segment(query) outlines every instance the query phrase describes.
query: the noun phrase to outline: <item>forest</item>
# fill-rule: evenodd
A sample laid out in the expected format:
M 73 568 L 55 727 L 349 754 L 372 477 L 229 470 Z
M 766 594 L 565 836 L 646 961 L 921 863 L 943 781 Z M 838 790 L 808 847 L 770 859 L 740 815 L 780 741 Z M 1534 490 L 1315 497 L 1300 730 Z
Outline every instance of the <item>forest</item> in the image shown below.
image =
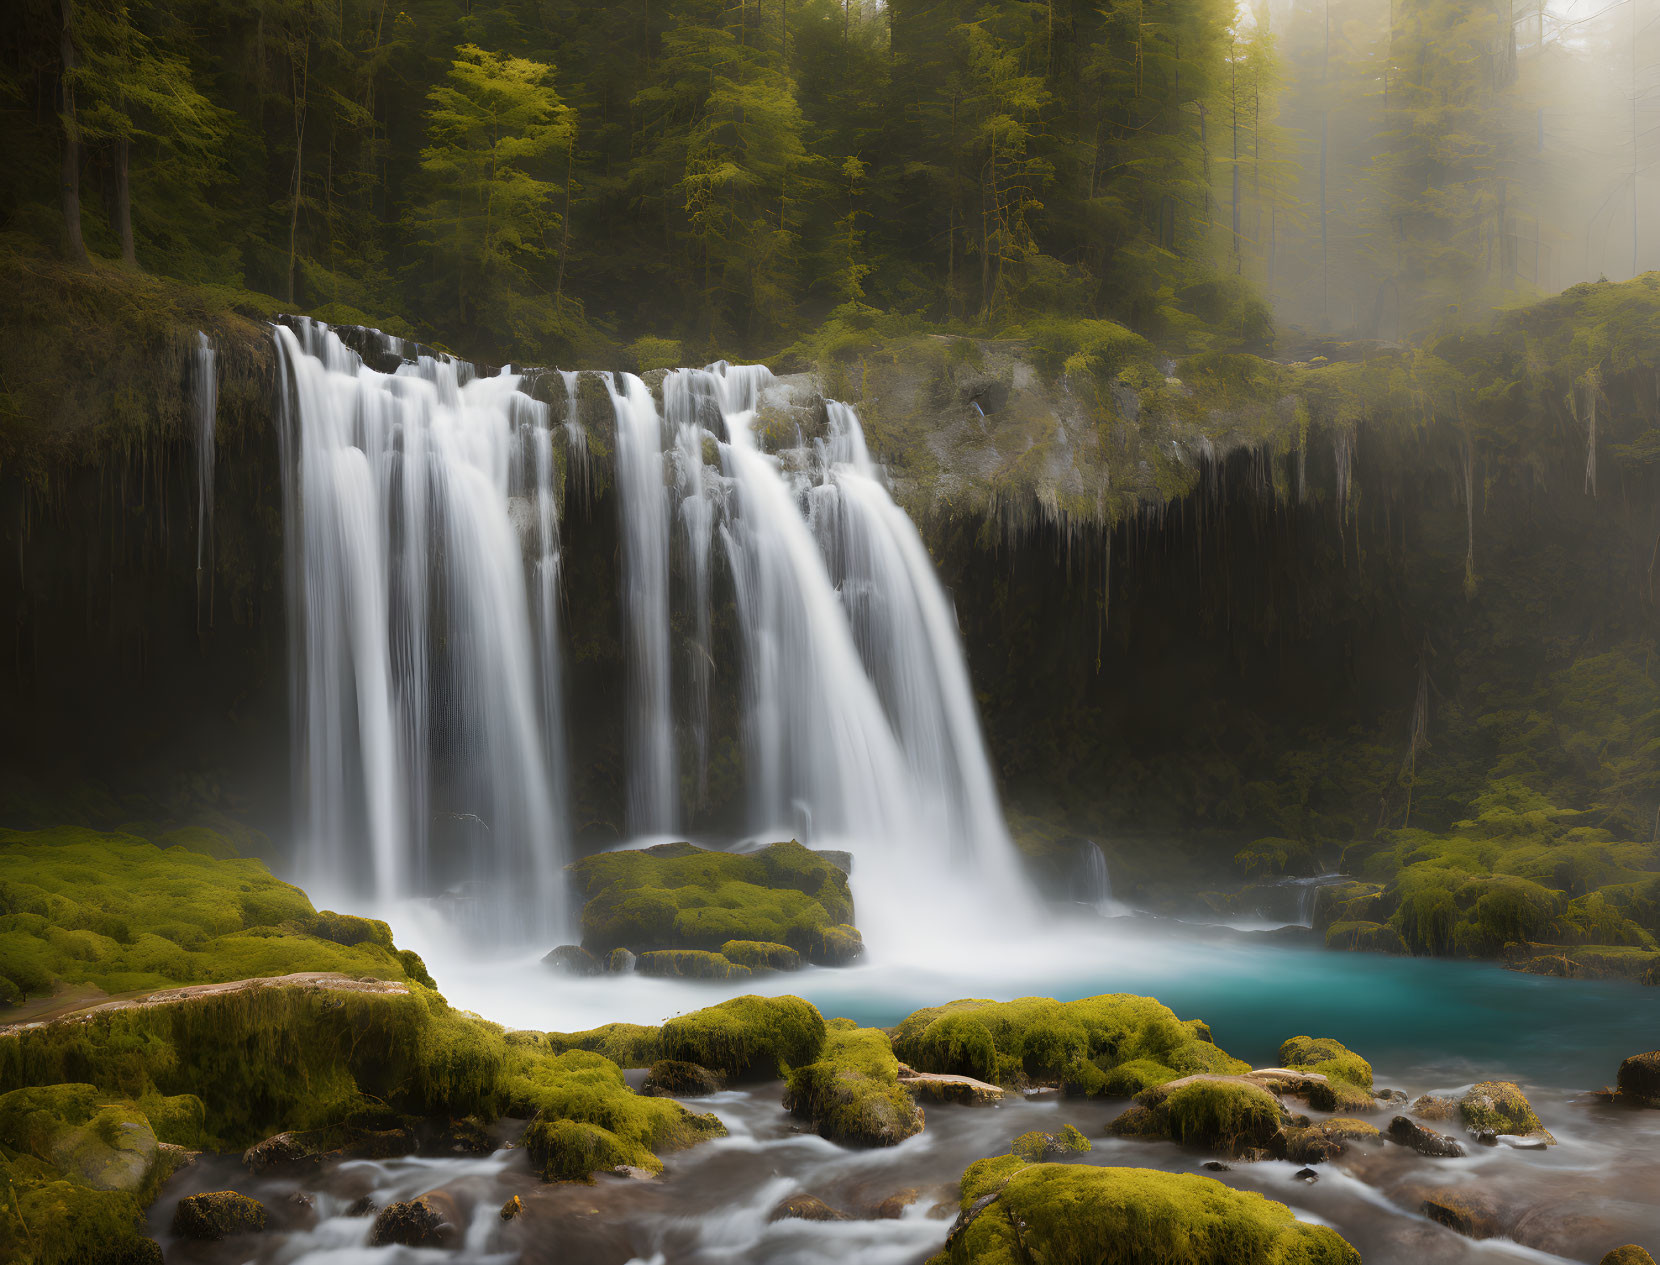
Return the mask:
M 1628 152 L 1589 156 L 1584 133 L 1617 130 L 1623 106 L 1588 89 L 1623 16 L 1573 22 L 1512 0 L 1324 0 L 1232 9 L 1220 0 L 737 0 L 643 0 L 622 4 L 261 0 L 249 7 L 206 0 L 17 0 L 0 19 L 0 104 L 10 171 L 0 204 L 10 248 L 113 260 L 165 276 L 254 292 L 337 321 L 371 323 L 487 358 L 569 364 L 628 346 L 640 367 L 722 355 L 775 355 L 806 336 L 879 325 L 997 334 L 1047 314 L 1115 319 L 1175 352 L 1217 343 L 1262 351 L 1280 326 L 1382 339 L 1414 338 L 1605 270 L 1628 276 L 1659 242 L 1639 243 L 1639 95 L 1633 53 Z M 1594 213 L 1586 193 L 1610 188 Z

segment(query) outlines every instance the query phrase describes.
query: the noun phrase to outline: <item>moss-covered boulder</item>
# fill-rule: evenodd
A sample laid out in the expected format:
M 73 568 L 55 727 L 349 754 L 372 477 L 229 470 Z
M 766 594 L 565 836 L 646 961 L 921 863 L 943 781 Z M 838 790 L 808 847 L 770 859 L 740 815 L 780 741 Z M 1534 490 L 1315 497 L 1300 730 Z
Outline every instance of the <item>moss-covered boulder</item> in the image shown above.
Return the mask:
M 1529 1137 L 1554 1144 L 1555 1139 L 1544 1127 L 1520 1088 L 1510 1082 L 1483 1082 L 1475 1085 L 1462 1096 L 1459 1104 L 1462 1121 L 1469 1131 L 1478 1135 L 1509 1135 Z
M 723 1087 L 721 1078 L 708 1069 L 692 1063 L 665 1059 L 653 1063 L 638 1092 L 647 1096 L 686 1097 L 703 1096 L 719 1092 Z
M 661 1028 L 655 1026 L 624 1023 L 611 1023 L 598 1028 L 572 1033 L 550 1033 L 540 1038 L 552 1053 L 580 1050 L 600 1054 L 624 1068 L 648 1067 L 662 1058 Z M 520 1041 L 534 1038 L 521 1036 Z
M 1373 1069 L 1367 1061 L 1334 1039 L 1297 1036 L 1284 1041 L 1279 1049 L 1278 1056 L 1281 1066 L 1318 1072 L 1333 1080 L 1340 1080 L 1367 1090 L 1373 1088 Z
M 177 1205 L 170 1230 L 175 1237 L 193 1241 L 217 1241 L 235 1234 L 259 1232 L 265 1228 L 268 1214 L 265 1206 L 257 1200 L 234 1191 L 201 1192 L 184 1198 Z
M 662 1057 L 698 1064 L 729 1080 L 762 1079 L 786 1076 L 791 1069 L 816 1061 L 826 1042 L 826 1024 L 814 1006 L 800 998 L 746 996 L 669 1020 L 661 1029 Z
M 736 964 L 720 953 L 688 949 L 649 950 L 639 954 L 635 966 L 636 971 L 646 976 L 720 980 L 748 978 L 752 973 L 749 967 Z
M 147 1116 L 130 1102 L 111 1102 L 91 1084 L 62 1084 L 18 1089 L 0 1096 L 0 1143 L 46 1161 L 71 1180 L 95 1190 L 124 1191 L 147 1199 L 160 1179 L 158 1138 Z
M 570 868 L 583 901 L 583 947 L 601 956 L 617 948 L 644 950 L 689 949 L 717 952 L 730 940 L 785 945 L 814 962 L 835 966 L 854 957 L 853 901 L 846 874 L 832 862 L 791 840 L 745 854 L 712 851 L 681 843 L 600 854 L 575 863 Z
M 1660 1107 L 1660 1050 L 1631 1055 L 1623 1060 L 1618 1072 L 1617 1085 L 1620 1095 L 1632 1102 L 1652 1107 Z
M 462 1231 L 461 1218 L 453 1199 L 444 1191 L 430 1191 L 413 1199 L 389 1204 L 378 1213 L 371 1228 L 370 1243 L 375 1246 L 399 1245 L 414 1248 L 447 1248 L 455 1245 Z
M 894 1051 L 907 1064 L 921 1071 L 964 1075 L 1003 1085 L 1031 1083 L 1064 1085 L 1069 1093 L 1084 1096 L 1130 1093 L 1183 1076 L 1201 1073 L 1240 1073 L 1250 1069 L 1215 1046 L 1206 1027 L 1196 1021 L 1184 1023 L 1156 1000 L 1125 994 L 1113 994 L 1066 1002 L 1045 998 L 1024 998 L 1002 1003 L 970 998 L 916 1011 L 900 1023 L 894 1033 Z
M 1637 1245 L 1623 1245 L 1608 1252 L 1601 1259 L 1599 1265 L 1656 1265 L 1653 1256 L 1645 1249 Z
M 801 954 L 796 950 L 785 945 L 756 941 L 729 940 L 720 947 L 720 954 L 731 962 L 755 972 L 772 971 L 792 971 L 800 969 L 802 962 Z
M 1231 1156 L 1254 1158 L 1276 1153 L 1281 1147 L 1280 1133 L 1287 1116 L 1277 1097 L 1256 1083 L 1234 1076 L 1194 1076 L 1152 1088 L 1138 1095 L 1137 1104 L 1108 1125 L 1109 1132 L 1122 1136 L 1163 1137 L 1185 1145 Z
M 561 945 L 550 951 L 543 959 L 543 964 L 555 972 L 582 977 L 600 974 L 603 968 L 599 960 L 584 947 L 576 945 Z
M 1092 1144 L 1075 1126 L 1068 1124 L 1058 1132 L 1030 1131 L 1015 1138 L 1010 1148 L 1011 1154 L 1029 1163 L 1037 1163 L 1061 1159 L 1069 1155 L 1089 1153 L 1092 1149 Z
M 1382 1143 L 1381 1131 L 1373 1124 L 1350 1118 L 1335 1117 L 1306 1126 L 1287 1125 L 1280 1131 L 1285 1158 L 1297 1163 L 1312 1164 L 1328 1161 L 1344 1153 L 1351 1144 L 1358 1142 Z
M 811 1122 L 819 1136 L 835 1142 L 857 1146 L 892 1146 L 921 1131 L 924 1121 L 923 1113 L 898 1078 L 898 1063 L 886 1034 L 878 1029 L 832 1026 L 819 1057 L 813 1062 L 790 1070 L 784 1104 L 787 1111 Z
M 1064 1164 L 1029 1164 L 1013 1155 L 979 1161 L 965 1172 L 961 1185 L 960 1215 L 934 1265 L 1020 1265 L 1035 1260 L 1064 1265 L 1359 1265 L 1360 1256 L 1334 1230 L 1299 1222 L 1286 1206 L 1254 1193 L 1233 1190 L 1210 1178 L 1140 1169 Z
M 416 954 L 396 951 L 386 923 L 315 910 L 302 890 L 277 880 L 259 861 L 212 855 L 181 843 L 66 827 L 29 832 L 0 830 L 0 976 L 12 982 L 19 995 L 48 995 L 59 985 L 90 985 L 112 994 L 313 971 L 431 983 Z

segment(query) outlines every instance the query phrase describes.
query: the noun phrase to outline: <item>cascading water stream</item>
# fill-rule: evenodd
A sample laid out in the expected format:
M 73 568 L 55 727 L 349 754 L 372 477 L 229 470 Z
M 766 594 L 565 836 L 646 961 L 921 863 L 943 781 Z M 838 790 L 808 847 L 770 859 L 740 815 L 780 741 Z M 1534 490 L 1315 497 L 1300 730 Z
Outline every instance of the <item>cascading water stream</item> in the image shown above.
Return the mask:
M 676 829 L 677 784 L 670 674 L 669 583 L 670 557 L 669 501 L 664 472 L 662 423 L 650 392 L 636 375 L 628 374 L 607 383 L 616 418 L 616 475 L 622 518 L 622 577 L 629 647 L 628 779 L 628 826 L 635 835 L 668 833 Z
M 560 918 L 559 871 L 565 858 L 557 632 L 558 537 L 548 409 L 518 390 L 517 376 L 475 377 L 469 364 L 424 356 L 389 375 L 371 370 L 324 325 L 300 321 L 297 331 L 277 326 L 284 404 L 285 478 L 296 660 L 295 723 L 302 810 L 301 869 L 320 892 L 366 891 L 383 903 L 438 882 L 474 880 L 504 894 L 487 919 L 499 935 L 545 934 Z M 428 827 L 434 818 L 466 827 L 465 869 L 428 874 Z M 435 782 L 433 750 L 443 748 L 445 777 Z

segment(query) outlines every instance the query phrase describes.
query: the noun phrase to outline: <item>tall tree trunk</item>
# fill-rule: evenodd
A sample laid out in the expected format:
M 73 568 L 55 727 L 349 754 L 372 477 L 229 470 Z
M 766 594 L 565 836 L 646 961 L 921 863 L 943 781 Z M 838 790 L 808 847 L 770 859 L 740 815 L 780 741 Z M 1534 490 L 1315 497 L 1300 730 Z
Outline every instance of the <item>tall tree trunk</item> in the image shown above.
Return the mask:
M 128 267 L 137 267 L 132 223 L 129 170 L 130 166 L 130 142 L 124 138 L 117 145 L 116 184 L 115 207 L 123 261 Z
M 62 23 L 60 47 L 62 70 L 62 125 L 64 132 L 61 175 L 62 208 L 65 226 L 66 252 L 71 262 L 85 264 L 88 259 L 81 226 L 80 185 L 80 145 L 72 75 L 79 62 L 72 35 L 73 0 L 60 0 Z

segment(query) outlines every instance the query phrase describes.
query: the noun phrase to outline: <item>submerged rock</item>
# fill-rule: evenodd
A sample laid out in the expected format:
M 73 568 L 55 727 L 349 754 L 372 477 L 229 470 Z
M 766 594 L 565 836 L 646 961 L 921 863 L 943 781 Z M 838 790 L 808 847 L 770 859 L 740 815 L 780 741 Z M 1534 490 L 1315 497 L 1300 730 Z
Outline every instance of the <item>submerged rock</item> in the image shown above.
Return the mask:
M 217 1241 L 234 1234 L 262 1231 L 267 1224 L 267 1209 L 258 1200 L 228 1190 L 195 1194 L 180 1200 L 171 1223 L 171 1232 L 175 1237 L 193 1241 Z
M 264 1139 L 243 1153 L 243 1163 L 254 1173 L 319 1167 L 324 1161 L 341 1158 L 383 1159 L 412 1154 L 417 1148 L 417 1140 L 409 1128 L 369 1129 L 342 1126 L 315 1130 L 283 1132 Z
M 499 1211 L 499 1219 L 505 1222 L 513 1220 L 523 1212 L 524 1208 L 520 1196 L 514 1195 L 504 1202 Z
M 847 1214 L 832 1207 L 816 1196 L 804 1193 L 791 1196 L 780 1202 L 771 1212 L 768 1219 L 773 1222 L 792 1219 L 820 1222 L 852 1220 Z
M 1456 1158 L 1466 1155 L 1464 1147 L 1455 1139 L 1419 1125 L 1407 1117 L 1397 1115 L 1390 1123 L 1385 1135 L 1391 1141 L 1410 1148 L 1425 1156 L 1440 1158 Z
M 560 945 L 548 953 L 542 960 L 544 964 L 552 969 L 576 976 L 592 976 L 600 973 L 602 968 L 599 961 L 586 949 L 576 945 Z
M 1652 1107 L 1660 1107 L 1660 1050 L 1631 1055 L 1623 1061 L 1619 1069 L 1617 1083 L 1620 1095 L 1637 1104 Z
M 905 1210 L 917 1202 L 921 1194 L 920 1188 L 906 1188 L 890 1195 L 870 1206 L 867 1215 L 868 1219 L 879 1220 L 897 1220 L 904 1216 Z
M 694 1063 L 664 1059 L 653 1064 L 639 1090 L 642 1095 L 673 1097 L 698 1097 L 718 1092 L 724 1087 L 721 1078 L 706 1068 Z
M 1464 1188 L 1438 1190 L 1428 1193 L 1421 1204 L 1421 1210 L 1429 1219 L 1472 1239 L 1495 1238 L 1504 1232 L 1499 1206 L 1482 1192 Z
M 1334 1118 L 1304 1126 L 1288 1125 L 1281 1134 L 1285 1158 L 1294 1162 L 1309 1164 L 1325 1162 L 1344 1154 L 1351 1142 L 1381 1142 L 1382 1134 L 1375 1126 L 1359 1120 L 1342 1118 Z
M 453 1198 L 447 1192 L 435 1190 L 424 1193 L 411 1200 L 389 1204 L 377 1216 L 370 1233 L 370 1243 L 374 1246 L 398 1245 L 415 1248 L 447 1248 L 454 1245 L 460 1234 L 461 1219 Z

